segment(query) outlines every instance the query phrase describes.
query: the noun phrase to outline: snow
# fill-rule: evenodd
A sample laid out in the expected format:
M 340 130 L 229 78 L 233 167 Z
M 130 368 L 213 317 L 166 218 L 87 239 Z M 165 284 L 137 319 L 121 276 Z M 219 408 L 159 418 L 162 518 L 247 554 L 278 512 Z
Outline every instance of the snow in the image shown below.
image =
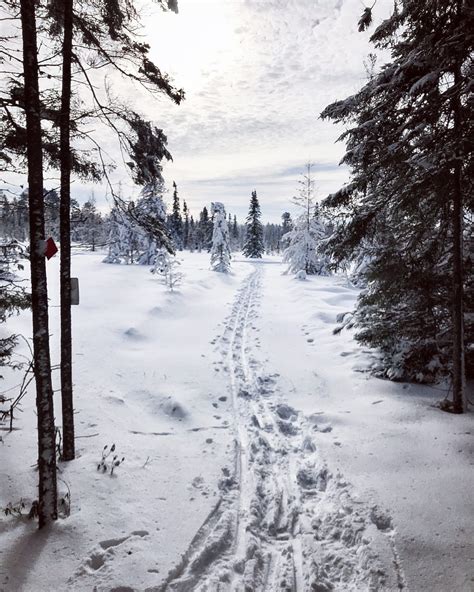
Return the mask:
M 354 590 L 469 591 L 474 583 L 473 466 L 472 413 L 460 416 L 443 413 L 433 406 L 444 394 L 432 388 L 381 381 L 359 371 L 371 364 L 371 356 L 355 343 L 349 330 L 333 336 L 337 315 L 352 310 L 357 293 L 342 277 L 307 277 L 306 281 L 295 281 L 277 257 L 254 262 L 234 255 L 230 275 L 211 272 L 208 253 L 178 253 L 184 278 L 177 291 L 169 292 L 144 266 L 104 265 L 103 253 L 75 252 L 72 273 L 80 279 L 81 305 L 73 308 L 75 398 L 78 459 L 60 467 L 60 492 L 71 491 L 71 516 L 38 533 L 34 522 L 10 516 L 0 517 L 0 591 L 13 592 L 165 590 L 204 590 L 283 590 L 283 580 L 298 590 Z M 32 502 L 36 486 L 34 393 L 31 387 L 10 434 L 2 430 L 0 477 L 0 507 L 20 501 Z M 53 362 L 58 363 L 58 259 L 48 261 Z M 115 443 L 118 456 L 125 459 L 112 474 L 97 471 L 104 446 Z M 12 329 L 30 334 L 29 317 L 26 313 L 8 323 Z M 4 389 L 19 383 L 18 375 L 5 373 Z M 56 419 L 60 419 L 60 393 L 56 393 Z

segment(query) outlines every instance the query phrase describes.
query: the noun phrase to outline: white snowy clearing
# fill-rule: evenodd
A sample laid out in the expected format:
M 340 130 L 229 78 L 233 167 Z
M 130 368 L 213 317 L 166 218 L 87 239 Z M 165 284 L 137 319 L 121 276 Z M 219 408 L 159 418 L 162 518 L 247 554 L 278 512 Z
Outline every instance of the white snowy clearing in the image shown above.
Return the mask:
M 80 278 L 81 304 L 73 308 L 77 460 L 61 466 L 59 489 L 71 492 L 71 516 L 38 533 L 34 521 L 2 514 L 0 521 L 0 588 L 1 592 L 284 591 L 308 592 L 409 590 L 413 592 L 468 592 L 474 590 L 474 457 L 472 412 L 461 417 L 443 413 L 433 406 L 444 394 L 432 388 L 384 382 L 361 372 L 371 356 L 353 342 L 351 333 L 332 335 L 337 313 L 351 310 L 357 293 L 342 277 L 309 277 L 305 282 L 283 274 L 285 268 L 276 257 L 253 262 L 235 256 L 231 276 L 210 271 L 208 254 L 184 254 L 181 269 L 185 275 L 179 290 L 170 293 L 145 267 L 102 264 L 103 254 L 79 252 L 73 256 L 73 275 Z M 28 508 L 36 492 L 36 438 L 33 390 L 31 386 L 11 433 L 0 425 L 0 507 L 24 500 Z M 51 328 L 54 364 L 58 362 L 58 257 L 48 263 L 51 291 Z M 104 446 L 113 444 L 125 459 L 112 476 L 96 471 Z M 29 315 L 9 320 L 11 330 L 30 335 Z M 20 374 L 5 374 L 2 390 L 20 382 Z M 56 418 L 60 419 L 60 398 L 57 392 Z

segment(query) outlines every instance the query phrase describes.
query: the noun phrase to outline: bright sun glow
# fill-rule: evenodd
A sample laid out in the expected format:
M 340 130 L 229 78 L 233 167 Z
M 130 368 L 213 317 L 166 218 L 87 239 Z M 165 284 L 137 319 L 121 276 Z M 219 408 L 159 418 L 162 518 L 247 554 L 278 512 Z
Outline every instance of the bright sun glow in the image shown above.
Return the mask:
M 182 0 L 179 5 L 180 10 L 179 14 L 160 14 L 150 20 L 147 25 L 146 34 L 150 36 L 154 56 L 161 67 L 173 77 L 178 86 L 185 86 L 188 92 L 199 88 L 203 73 L 213 69 L 224 61 L 232 61 L 232 54 L 237 48 L 238 44 L 235 30 L 238 26 L 238 15 L 239 3 L 222 1 L 214 1 Z

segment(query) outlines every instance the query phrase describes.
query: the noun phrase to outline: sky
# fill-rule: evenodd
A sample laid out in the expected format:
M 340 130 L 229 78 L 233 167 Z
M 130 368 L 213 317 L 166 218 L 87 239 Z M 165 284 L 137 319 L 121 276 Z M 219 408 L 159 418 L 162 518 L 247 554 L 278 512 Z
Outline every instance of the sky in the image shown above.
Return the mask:
M 377 0 L 374 10 L 375 25 L 365 33 L 357 32 L 357 22 L 365 6 L 362 0 L 179 0 L 179 14 L 162 12 L 152 0 L 141 0 L 144 28 L 141 34 L 151 47 L 151 56 L 160 69 L 171 76 L 176 86 L 185 90 L 186 98 L 179 107 L 164 96 L 157 100 L 120 80 L 113 80 L 113 91 L 166 133 L 173 162 L 164 164 L 164 177 L 168 189 L 176 181 L 180 196 L 185 199 L 194 215 L 213 201 L 223 201 L 227 210 L 243 221 L 247 212 L 251 191 L 256 190 L 260 200 L 264 221 L 279 222 L 284 211 L 294 211 L 290 201 L 298 189 L 298 181 L 308 161 L 314 163 L 317 199 L 321 199 L 348 181 L 348 171 L 338 164 L 344 153 L 344 144 L 335 142 L 343 129 L 318 118 L 324 107 L 357 91 L 368 78 L 364 64 L 373 48 L 368 41 L 374 26 L 389 14 L 392 0 Z M 138 191 L 131 181 L 113 139 L 104 135 L 104 141 L 108 151 L 117 160 L 118 166 L 112 177 L 115 184 L 120 182 L 124 197 L 136 198 Z M 82 185 L 75 180 L 72 189 L 73 196 L 84 202 L 93 190 L 99 208 L 106 211 L 111 203 L 106 197 L 106 186 Z M 170 202 L 170 191 L 165 197 Z
M 168 185 L 175 179 L 180 193 L 189 203 L 193 211 L 214 200 L 223 202 L 227 209 L 241 218 L 245 217 L 251 192 L 255 189 L 260 199 L 264 220 L 278 221 L 283 211 L 291 209 L 290 200 L 297 191 L 299 179 L 307 161 L 313 162 L 319 199 L 337 189 L 348 179 L 348 171 L 338 165 L 344 151 L 344 144 L 335 142 L 342 130 L 330 122 L 320 121 L 319 115 L 326 105 L 357 91 L 367 78 L 364 62 L 373 48 L 368 41 L 370 31 L 362 34 L 357 31 L 357 22 L 364 8 L 362 0 L 179 0 L 179 14 L 146 15 L 146 36 L 152 48 L 152 57 L 161 68 L 172 76 L 177 86 L 185 89 L 187 99 L 178 107 L 164 100 L 147 107 L 158 125 L 164 129 L 174 161 L 163 168 Z M 374 13 L 377 22 L 386 16 L 391 2 L 379 0 Z

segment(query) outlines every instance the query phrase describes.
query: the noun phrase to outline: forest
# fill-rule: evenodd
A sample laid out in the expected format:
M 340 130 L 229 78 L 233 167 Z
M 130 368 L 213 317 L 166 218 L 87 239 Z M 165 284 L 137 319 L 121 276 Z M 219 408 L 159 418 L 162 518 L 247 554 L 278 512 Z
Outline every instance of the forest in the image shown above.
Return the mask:
M 0 242 L 0 592 L 94 591 L 365 592 L 468 592 L 474 585 L 472 399 L 474 395 L 474 149 L 473 98 L 474 12 L 468 0 L 376 0 L 371 6 L 352 0 L 250 2 L 171 0 L 1 0 Z M 309 102 L 308 119 L 285 119 L 297 94 Z M 351 53 L 363 56 L 355 70 Z

